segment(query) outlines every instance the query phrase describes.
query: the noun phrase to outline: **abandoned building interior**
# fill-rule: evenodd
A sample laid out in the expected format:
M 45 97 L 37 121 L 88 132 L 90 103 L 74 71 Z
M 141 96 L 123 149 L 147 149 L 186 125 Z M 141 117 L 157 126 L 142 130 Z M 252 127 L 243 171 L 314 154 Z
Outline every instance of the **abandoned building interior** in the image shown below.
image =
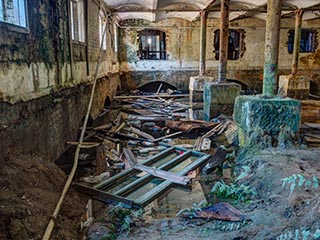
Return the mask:
M 218 239 L 225 240 L 258 239 L 320 239 L 320 0 L 46 0 L 0 0 L 0 239 L 26 240 L 31 239 L 87 239 L 91 240 L 106 239 Z

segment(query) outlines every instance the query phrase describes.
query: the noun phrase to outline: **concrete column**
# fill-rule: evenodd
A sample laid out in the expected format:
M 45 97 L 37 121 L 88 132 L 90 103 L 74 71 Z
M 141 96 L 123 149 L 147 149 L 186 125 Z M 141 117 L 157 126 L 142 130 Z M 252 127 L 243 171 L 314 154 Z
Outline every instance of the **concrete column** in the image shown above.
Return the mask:
M 230 0 L 221 0 L 221 7 L 220 28 L 220 33 L 219 64 L 219 68 L 218 83 L 221 83 L 226 82 L 227 65 L 228 51 L 228 45 L 229 25 L 229 10 Z
M 208 12 L 203 10 L 203 11 L 200 12 L 201 25 L 200 34 L 200 50 L 199 69 L 199 76 L 204 76 L 206 67 L 205 65 L 206 57 L 206 41 L 207 23 L 207 16 Z
M 280 31 L 281 9 L 281 4 L 282 0 L 268 0 L 267 7 L 266 35 L 265 40 L 265 59 L 264 70 L 263 91 L 263 95 L 273 96 L 276 88 L 278 67 L 279 42 Z
M 302 10 L 299 10 L 295 11 L 295 26 L 294 43 L 292 65 L 292 73 L 293 77 L 297 72 L 299 59 L 300 48 L 301 32 L 302 19 L 303 13 L 303 11 Z

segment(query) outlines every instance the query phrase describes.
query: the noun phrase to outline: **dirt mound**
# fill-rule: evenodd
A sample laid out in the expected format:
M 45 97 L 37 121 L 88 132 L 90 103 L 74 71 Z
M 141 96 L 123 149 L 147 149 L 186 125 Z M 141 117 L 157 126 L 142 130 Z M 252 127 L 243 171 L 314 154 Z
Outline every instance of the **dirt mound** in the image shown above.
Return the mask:
M 1 166 L 0 171 L 0 184 L 1 188 L 0 193 L 0 239 L 12 239 L 16 240 L 37 239 L 41 239 L 50 217 L 60 196 L 62 190 L 67 176 L 53 163 L 41 156 L 33 155 L 19 155 L 17 156 L 11 156 L 1 160 L 0 161 Z M 81 239 L 80 224 L 81 216 L 85 208 L 85 201 L 80 199 L 79 195 L 72 189 L 68 193 L 63 204 L 52 235 L 52 239 Z

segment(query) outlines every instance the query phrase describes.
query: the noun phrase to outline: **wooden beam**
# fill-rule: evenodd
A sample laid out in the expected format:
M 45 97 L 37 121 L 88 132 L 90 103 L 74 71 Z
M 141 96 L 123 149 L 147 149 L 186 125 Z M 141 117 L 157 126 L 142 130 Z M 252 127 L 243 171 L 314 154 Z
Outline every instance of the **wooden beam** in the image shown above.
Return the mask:
M 132 169 L 133 168 L 126 170 L 106 180 L 100 183 L 95 185 L 94 188 L 99 189 L 106 189 L 115 184 L 115 182 L 120 180 L 128 176 L 138 172 L 138 170 Z M 151 158 L 147 159 L 140 164 L 146 165 L 150 165 L 155 162 L 161 159 L 171 153 L 175 151 L 175 147 L 171 147 L 157 154 L 152 156 Z
M 114 192 L 114 194 L 124 196 L 126 196 L 140 187 L 152 179 L 152 175 L 150 174 L 148 174 L 136 180 L 129 184 L 123 188 L 118 190 L 119 191 Z M 158 169 L 163 170 L 168 170 L 178 164 L 192 155 L 192 153 L 191 151 L 187 151 L 182 154 L 174 158 L 168 162 L 159 167 L 158 168 Z
M 104 202 L 112 203 L 116 204 L 121 203 L 126 207 L 131 208 L 140 208 L 140 206 L 132 201 L 125 198 L 108 193 L 91 187 L 80 184 L 74 184 L 73 187 L 79 192 L 83 193 L 92 197 L 97 200 Z
M 152 175 L 153 176 L 161 178 L 167 180 L 172 181 L 170 182 L 174 183 L 186 186 L 186 185 L 190 185 L 191 181 L 191 179 L 187 177 L 183 176 L 180 176 L 176 174 L 171 172 L 165 171 L 151 167 L 146 166 L 139 164 L 135 165 L 134 164 L 133 168 L 141 171 L 146 172 Z

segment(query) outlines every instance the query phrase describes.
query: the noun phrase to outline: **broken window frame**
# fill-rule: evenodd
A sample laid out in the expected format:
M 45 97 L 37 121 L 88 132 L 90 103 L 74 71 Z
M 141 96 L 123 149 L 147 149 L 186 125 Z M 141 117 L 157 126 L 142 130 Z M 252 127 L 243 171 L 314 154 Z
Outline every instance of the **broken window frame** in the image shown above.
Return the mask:
M 245 30 L 243 29 L 229 29 L 229 33 L 228 56 L 228 60 L 240 60 L 243 56 L 246 50 L 245 43 L 244 38 L 245 40 Z M 215 60 L 219 60 L 220 39 L 220 29 L 218 29 L 214 31 L 214 46 Z M 230 47 L 230 46 L 233 41 L 233 45 L 234 49 L 232 51 Z
M 158 178 L 153 176 L 150 174 L 146 174 L 138 178 L 137 176 L 144 171 L 133 168 L 130 168 L 92 187 L 88 187 L 79 184 L 75 186 L 77 190 L 90 195 L 94 198 L 98 200 L 115 204 L 121 203 L 130 208 L 140 208 L 147 205 L 167 191 L 175 184 L 170 181 L 162 179 L 159 184 L 142 194 L 138 194 L 137 198 L 133 199 L 129 196 L 135 192 L 139 191 L 142 188 L 153 181 L 157 181 Z M 154 169 L 157 169 L 171 172 L 180 164 L 184 164 L 189 158 L 195 158 L 180 170 L 176 169 L 176 174 L 180 176 L 185 176 L 191 171 L 205 164 L 210 159 L 211 155 L 200 152 L 189 150 L 179 147 L 162 144 L 161 145 L 166 147 L 166 149 L 141 162 L 141 165 L 150 166 L 157 164 L 160 165 Z M 120 183 L 127 183 L 117 189 L 113 189 Z M 129 183 L 127 181 L 136 176 L 137 178 Z M 170 158 L 170 154 L 177 154 L 177 156 Z
M 27 0 L 0 0 L 0 25 L 2 24 L 6 24 L 10 30 L 14 30 L 18 31 L 20 30 L 24 32 L 28 32 L 29 30 L 28 17 L 27 4 Z
M 299 53 L 308 53 L 315 52 L 317 48 L 318 42 L 317 36 L 318 32 L 314 29 L 308 29 L 305 28 L 301 29 L 300 49 Z M 289 54 L 293 54 L 294 40 L 295 29 L 290 29 L 287 34 L 288 39 L 287 44 L 287 50 Z
M 107 50 L 107 40 L 106 42 L 107 36 L 107 28 L 105 31 L 105 29 L 107 26 L 107 18 L 105 12 L 102 10 L 100 10 L 99 17 L 99 46 L 102 47 L 102 50 Z M 102 41 L 102 46 L 101 44 Z M 103 40 L 102 38 L 103 36 Z
M 138 34 L 138 44 L 139 48 L 138 52 L 138 56 L 140 60 L 167 60 L 166 49 L 166 33 L 163 31 L 156 29 L 143 29 L 145 30 L 141 30 Z
M 71 37 L 73 41 L 75 41 L 85 43 L 86 41 L 86 26 L 85 15 L 86 17 L 85 8 L 85 0 L 70 0 L 70 13 L 71 33 Z

